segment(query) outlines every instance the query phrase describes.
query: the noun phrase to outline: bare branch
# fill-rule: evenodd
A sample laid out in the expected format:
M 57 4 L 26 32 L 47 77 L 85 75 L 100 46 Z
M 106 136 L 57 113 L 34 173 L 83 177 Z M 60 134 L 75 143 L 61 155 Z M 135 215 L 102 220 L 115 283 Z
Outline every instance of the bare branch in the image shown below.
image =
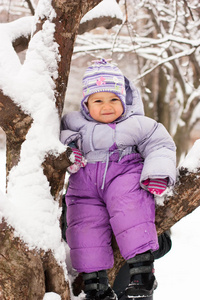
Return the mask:
M 187 1 L 188 0 L 183 0 L 184 2 L 184 3 L 189 11 L 191 17 L 194 22 L 194 17 L 190 7 Z
M 35 10 L 33 6 L 31 1 L 29 0 L 25 0 L 27 3 L 30 10 L 33 16 L 35 14 Z
M 136 81 L 140 79 L 150 73 L 158 67 L 166 63 L 172 61 L 173 63 L 175 59 L 180 58 L 186 56 L 188 56 L 195 52 L 196 49 L 195 48 L 193 49 L 184 51 L 177 54 L 175 54 L 165 59 L 161 60 L 158 64 L 154 65 L 151 69 L 149 69 L 145 72 L 136 78 L 134 81 Z

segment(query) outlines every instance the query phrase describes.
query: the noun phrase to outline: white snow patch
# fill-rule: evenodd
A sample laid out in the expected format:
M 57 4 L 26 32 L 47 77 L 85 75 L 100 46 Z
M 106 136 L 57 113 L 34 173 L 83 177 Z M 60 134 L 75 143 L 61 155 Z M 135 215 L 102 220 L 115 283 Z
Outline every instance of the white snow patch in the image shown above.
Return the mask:
M 35 11 L 36 21 L 40 18 L 42 19 L 46 17 L 51 21 L 56 17 L 56 13 L 54 9 L 52 7 L 51 2 L 53 1 L 45 0 L 40 0 L 38 3 L 36 13 Z
M 200 208 L 198 208 L 189 215 L 185 217 L 173 226 L 171 230 L 172 234 L 171 236 L 172 240 L 172 248 L 169 253 L 165 256 L 155 261 L 154 265 L 155 267 L 155 275 L 158 282 L 158 287 L 154 293 L 154 300 L 175 300 L 182 299 L 180 300 L 196 299 L 199 294 L 199 272 L 198 268 L 199 264 L 199 258 L 200 240 L 199 236 L 200 220 Z M 192 277 L 192 288 L 188 288 L 188 280 L 190 281 Z
M 180 165 L 179 167 L 182 167 L 188 169 L 188 171 L 192 172 L 196 172 L 199 167 L 200 169 L 200 139 L 196 140 L 193 146 L 189 152 L 186 156 L 184 160 Z
M 47 293 L 46 293 L 43 299 L 44 300 L 61 300 L 61 296 L 58 295 L 58 294 L 51 292 Z
M 108 17 L 116 17 L 122 20 L 123 20 L 123 14 L 119 6 L 115 0 L 104 0 L 101 2 L 91 10 L 85 14 L 80 23 L 82 23 L 86 22 L 95 18 L 99 18 L 103 16 Z

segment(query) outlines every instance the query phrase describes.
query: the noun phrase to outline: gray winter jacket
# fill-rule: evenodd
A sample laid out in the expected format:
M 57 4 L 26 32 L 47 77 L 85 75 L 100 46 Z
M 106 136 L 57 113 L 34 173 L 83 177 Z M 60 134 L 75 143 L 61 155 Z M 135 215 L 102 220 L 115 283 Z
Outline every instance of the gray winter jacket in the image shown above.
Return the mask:
M 118 120 L 113 124 L 108 124 L 100 123 L 91 118 L 87 110 L 82 105 L 81 112 L 72 112 L 67 114 L 62 118 L 61 131 L 61 141 L 68 146 L 71 142 L 75 141 L 89 163 L 94 163 L 98 161 L 107 162 L 111 153 L 109 149 L 115 144 L 120 155 L 120 159 L 125 155 L 136 152 L 140 153 L 144 160 L 144 165 L 140 182 L 144 181 L 148 178 L 169 178 L 169 185 L 173 185 L 175 183 L 176 175 L 176 147 L 171 137 L 163 125 L 150 118 L 144 116 L 143 104 L 137 89 L 125 78 L 126 90 L 126 113 Z

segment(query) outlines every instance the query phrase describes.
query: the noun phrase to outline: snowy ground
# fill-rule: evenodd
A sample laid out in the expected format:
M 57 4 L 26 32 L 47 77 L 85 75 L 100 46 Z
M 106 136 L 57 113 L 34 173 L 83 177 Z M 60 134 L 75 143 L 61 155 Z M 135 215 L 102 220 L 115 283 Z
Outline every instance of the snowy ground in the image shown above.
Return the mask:
M 154 300 L 178 300 L 199 299 L 199 276 L 200 258 L 199 254 L 200 248 L 200 208 L 197 208 L 193 213 L 187 216 L 177 223 L 172 229 L 172 238 L 173 246 L 170 252 L 164 257 L 156 261 L 155 266 L 158 283 L 158 287 L 155 293 Z
M 191 214 L 184 218 L 172 228 L 172 236 L 173 246 L 171 251 L 164 257 L 156 261 L 155 266 L 158 283 L 158 287 L 154 295 L 154 300 L 175 300 L 179 299 L 183 300 L 194 299 L 198 299 L 199 295 L 199 272 L 198 268 L 200 265 L 200 258 L 199 254 L 200 248 L 200 207 Z M 1 191 L 5 191 L 5 151 L 0 150 L 0 187 Z M 58 299 L 54 293 L 51 299 Z M 50 299 L 50 294 L 47 298 Z

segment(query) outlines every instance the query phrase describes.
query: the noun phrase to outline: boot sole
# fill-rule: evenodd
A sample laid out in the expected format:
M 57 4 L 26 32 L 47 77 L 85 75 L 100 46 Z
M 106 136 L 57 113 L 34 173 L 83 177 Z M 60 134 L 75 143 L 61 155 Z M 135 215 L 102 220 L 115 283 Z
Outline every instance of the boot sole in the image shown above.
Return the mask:
M 132 294 L 131 292 L 131 286 L 130 289 L 130 294 L 128 295 L 127 296 L 128 292 L 129 289 L 127 288 L 125 292 L 127 298 L 131 299 L 138 298 L 145 298 L 152 297 L 153 295 L 154 290 L 156 289 L 158 285 L 156 280 L 155 280 L 152 288 L 149 292 L 148 290 L 148 294 L 144 292 L 144 293 L 145 294 L 141 294 L 143 293 L 142 291 L 138 292 L 140 291 L 134 291 L 134 294 L 132 290 Z

